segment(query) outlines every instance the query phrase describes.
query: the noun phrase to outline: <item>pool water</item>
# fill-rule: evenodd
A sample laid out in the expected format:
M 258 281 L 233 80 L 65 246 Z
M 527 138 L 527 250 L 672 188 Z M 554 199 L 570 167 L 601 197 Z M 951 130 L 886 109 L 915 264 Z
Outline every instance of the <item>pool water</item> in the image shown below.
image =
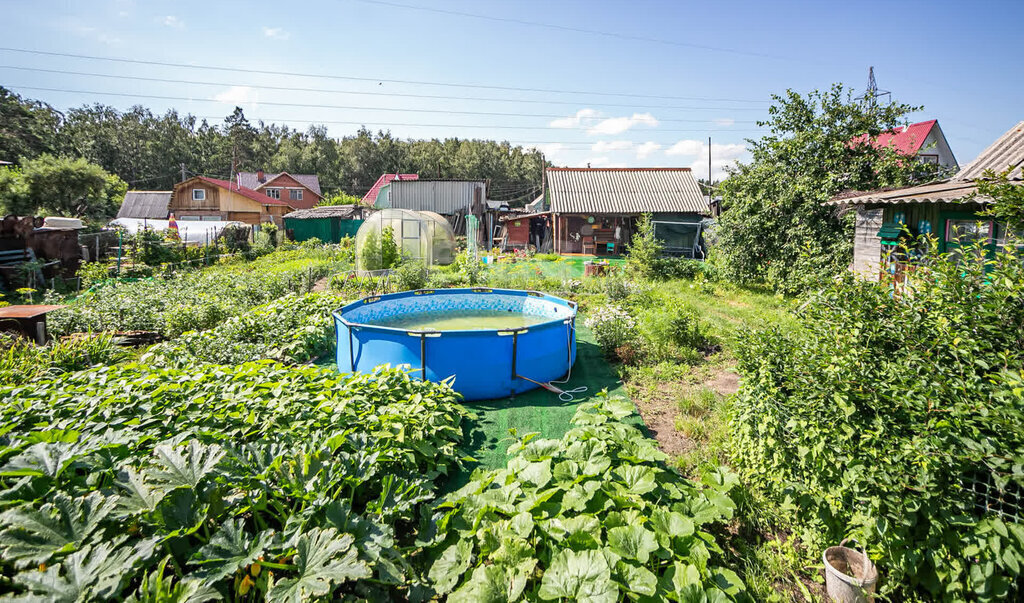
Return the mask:
M 365 323 L 374 325 L 399 329 L 418 330 L 437 330 L 441 331 L 458 330 L 485 330 L 522 328 L 552 320 L 552 317 L 497 310 L 473 309 L 471 310 L 457 310 L 442 312 L 421 312 L 391 316 L 384 319 L 369 321 Z

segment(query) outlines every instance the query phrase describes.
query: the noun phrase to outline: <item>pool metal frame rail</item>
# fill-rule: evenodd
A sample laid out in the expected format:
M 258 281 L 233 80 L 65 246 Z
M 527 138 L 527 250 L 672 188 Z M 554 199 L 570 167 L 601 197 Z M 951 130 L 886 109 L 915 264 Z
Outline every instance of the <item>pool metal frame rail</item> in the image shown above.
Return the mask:
M 355 303 L 369 304 L 379 301 L 387 295 L 372 295 L 338 308 L 332 313 L 335 319 L 347 327 L 348 331 L 349 355 L 351 372 L 357 372 L 354 339 L 354 332 L 358 330 L 382 331 L 390 333 L 402 332 L 411 337 L 418 337 L 420 341 L 420 365 L 419 370 L 421 380 L 427 380 L 426 353 L 426 339 L 443 337 L 444 331 L 434 330 L 416 330 L 402 329 L 349 321 L 342 317 L 341 312 Z M 474 331 L 494 333 L 498 336 L 512 336 L 511 371 L 510 377 L 513 382 L 517 379 L 529 382 L 560 395 L 567 393 L 549 381 L 540 381 L 518 374 L 519 336 L 530 331 L 530 327 L 519 327 L 511 329 L 479 329 Z M 571 369 L 574 362 L 572 344 L 576 333 L 575 324 L 578 308 L 578 302 L 553 298 L 564 302 L 572 311 L 572 316 L 559 321 L 568 327 L 566 345 L 567 375 L 571 375 Z M 534 290 L 509 290 L 475 287 L 468 290 L 474 293 L 501 293 L 512 292 L 540 298 L 552 298 L 553 296 Z M 416 295 L 431 295 L 437 293 L 438 289 L 421 289 L 407 292 Z M 534 326 L 550 325 L 558 319 L 554 319 Z M 510 391 L 509 397 L 515 398 L 516 392 L 514 388 Z M 441 291 L 457 291 L 441 289 Z

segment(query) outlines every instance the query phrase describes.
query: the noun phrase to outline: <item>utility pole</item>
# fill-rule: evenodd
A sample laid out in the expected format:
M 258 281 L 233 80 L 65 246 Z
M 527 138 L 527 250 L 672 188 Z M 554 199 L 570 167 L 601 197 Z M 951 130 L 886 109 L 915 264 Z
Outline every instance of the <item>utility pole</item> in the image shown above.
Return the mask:
M 181 175 L 181 182 L 183 182 L 187 180 L 186 173 L 185 163 L 180 163 Z
M 708 166 L 709 170 L 707 184 L 709 204 L 712 200 L 713 195 L 712 190 L 712 139 L 709 135 L 708 150 Z
M 546 192 L 546 160 L 543 153 L 541 153 L 541 196 L 542 200 L 540 206 L 541 211 L 545 210 L 544 209 L 545 202 L 544 200 Z

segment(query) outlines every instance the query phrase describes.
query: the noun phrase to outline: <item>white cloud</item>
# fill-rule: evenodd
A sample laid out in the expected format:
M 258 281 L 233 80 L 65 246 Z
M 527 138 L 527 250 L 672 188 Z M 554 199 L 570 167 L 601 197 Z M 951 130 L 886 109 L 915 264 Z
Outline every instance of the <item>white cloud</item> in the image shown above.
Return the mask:
M 567 150 L 562 143 L 546 143 L 542 144 L 531 145 L 543 154 L 544 154 L 546 160 L 550 161 L 554 161 L 553 157 L 563 155 Z
M 553 120 L 549 125 L 554 128 L 584 128 L 589 135 L 615 135 L 620 134 L 638 125 L 658 126 L 658 121 L 651 113 L 635 113 L 631 116 L 611 117 L 606 117 L 599 111 L 589 108 L 585 108 L 578 111 L 573 115 Z
M 604 153 L 612 151 L 622 151 L 629 150 L 633 147 L 633 143 L 629 141 L 618 140 L 614 141 L 598 141 L 593 144 L 591 150 L 596 153 Z
M 290 37 L 290 32 L 282 28 L 278 27 L 270 28 L 272 27 L 263 27 L 262 29 L 265 37 L 280 40 L 288 40 Z
M 692 156 L 700 154 L 705 145 L 702 141 L 696 140 L 681 140 L 665 150 L 665 155 L 676 156 Z
M 184 21 L 173 15 L 164 16 L 161 20 L 162 24 L 168 27 L 179 29 L 183 29 L 185 25 Z
M 597 134 L 612 135 L 622 133 L 640 124 L 644 124 L 653 127 L 658 125 L 658 121 L 649 113 L 635 113 L 630 117 L 616 117 L 605 119 L 592 126 L 586 131 L 590 134 Z
M 254 106 L 258 101 L 258 92 L 252 88 L 247 86 L 232 86 L 226 90 L 215 95 L 212 99 L 226 104 L 239 105 L 250 104 Z
M 554 128 L 572 128 L 579 127 L 585 123 L 590 123 L 594 119 L 600 116 L 600 112 L 593 109 L 585 108 L 578 111 L 574 115 L 553 120 L 549 125 Z
M 735 124 L 735 120 L 731 118 L 718 118 L 713 120 L 713 123 L 720 126 L 727 127 L 731 126 Z
M 662 148 L 661 144 L 649 141 L 636 146 L 636 155 L 638 159 L 645 159 L 653 154 Z

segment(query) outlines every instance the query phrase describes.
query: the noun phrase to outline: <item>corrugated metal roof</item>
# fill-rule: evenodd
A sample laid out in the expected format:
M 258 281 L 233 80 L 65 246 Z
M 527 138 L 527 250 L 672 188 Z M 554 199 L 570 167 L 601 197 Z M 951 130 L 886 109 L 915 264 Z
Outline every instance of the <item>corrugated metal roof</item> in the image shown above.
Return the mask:
M 294 211 L 284 215 L 285 218 L 300 219 L 305 219 L 328 218 L 336 217 L 344 219 L 360 219 L 374 212 L 374 210 L 361 205 L 337 205 L 335 206 L 320 206 L 308 209 Z
M 1022 164 L 1024 164 L 1024 121 L 1021 121 L 1003 135 L 987 148 L 975 159 L 962 169 L 954 176 L 954 180 L 971 180 L 983 178 L 986 171 L 990 170 L 998 174 L 1012 167 L 1010 178 L 1016 180 L 1022 180 Z
M 696 213 L 706 215 L 710 214 L 710 208 L 689 168 L 548 168 L 546 172 L 550 192 L 551 210 L 557 213 Z
M 167 219 L 172 193 L 171 191 L 128 191 L 125 196 L 116 218 Z
M 959 201 L 977 192 L 977 186 L 972 182 L 948 180 L 928 184 L 882 191 L 876 191 L 850 196 L 837 196 L 824 204 L 829 205 L 889 204 L 894 203 L 949 203 Z M 972 201 L 982 203 L 992 201 L 987 197 L 975 197 Z
M 464 212 L 469 209 L 478 193 L 481 204 L 486 201 L 486 181 L 430 180 L 418 179 L 420 180 L 394 180 L 389 184 L 388 207 L 421 211 L 429 211 L 449 215 Z
M 258 174 L 253 172 L 239 172 L 237 175 L 237 184 L 250 189 L 257 190 L 282 174 L 286 173 L 298 182 L 318 195 L 317 196 L 322 197 L 318 176 L 314 174 L 294 174 L 285 172 L 277 173 L 270 173 L 264 172 L 262 181 L 258 178 Z

